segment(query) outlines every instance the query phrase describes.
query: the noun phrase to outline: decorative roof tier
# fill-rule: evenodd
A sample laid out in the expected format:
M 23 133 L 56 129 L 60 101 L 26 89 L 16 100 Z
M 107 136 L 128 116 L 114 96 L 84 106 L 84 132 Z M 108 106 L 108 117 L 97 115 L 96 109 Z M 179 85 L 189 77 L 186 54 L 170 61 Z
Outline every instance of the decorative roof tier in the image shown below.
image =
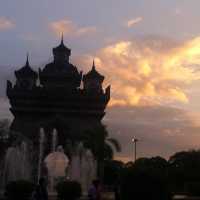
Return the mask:
M 53 49 L 53 53 L 54 55 L 58 53 L 63 53 L 68 55 L 66 56 L 70 56 L 71 54 L 71 49 L 67 48 L 64 43 L 63 34 L 62 36 L 60 45 L 54 48 Z
M 25 66 L 24 66 L 20 69 L 15 71 L 15 75 L 17 79 L 22 78 L 32 78 L 37 79 L 38 75 L 37 72 L 34 71 L 30 66 L 29 61 L 29 57 L 27 53 L 27 58 Z
M 93 62 L 93 65 L 91 70 L 86 74 L 83 76 L 83 81 L 88 80 L 95 79 L 96 80 L 100 80 L 98 81 L 103 82 L 104 78 L 104 76 L 99 73 L 96 69 L 94 60 Z
M 82 76 L 82 72 L 78 72 L 77 68 L 71 64 L 62 66 L 62 68 L 60 69 L 53 63 L 49 63 L 51 64 L 46 65 L 44 69 L 43 70 L 39 69 L 39 73 L 40 83 L 44 86 L 49 86 L 58 87 L 58 86 L 74 88 L 80 87 L 81 80 Z
M 80 87 L 82 76 L 82 72 L 79 72 L 76 66 L 75 66 L 69 62 L 69 57 L 71 53 L 71 50 L 69 49 L 64 45 L 63 36 L 62 37 L 61 42 L 59 46 L 54 48 L 53 47 L 54 61 L 48 64 L 41 71 L 39 68 L 39 74 L 40 82 L 43 86 L 52 87 L 61 87 L 76 88 Z

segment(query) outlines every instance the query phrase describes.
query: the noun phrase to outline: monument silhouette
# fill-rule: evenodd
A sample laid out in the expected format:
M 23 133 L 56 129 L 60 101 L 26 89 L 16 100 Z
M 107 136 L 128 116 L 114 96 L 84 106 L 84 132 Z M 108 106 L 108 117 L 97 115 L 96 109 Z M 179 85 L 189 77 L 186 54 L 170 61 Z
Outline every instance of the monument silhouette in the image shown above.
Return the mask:
M 14 84 L 7 80 L 7 96 L 11 105 L 10 110 L 14 117 L 11 126 L 11 130 L 19 133 L 28 140 L 33 152 L 35 161 L 31 162 L 35 170 L 33 177 L 35 175 L 37 170 L 39 149 L 40 144 L 39 137 L 40 129 L 43 128 L 45 135 L 45 144 L 44 148 L 43 159 L 51 152 L 52 144 L 52 134 L 55 129 L 57 133 L 56 144 L 61 145 L 65 148 L 67 140 L 73 143 L 80 142 L 86 133 L 87 130 L 95 131 L 95 127 L 103 126 L 102 125 L 101 121 L 105 114 L 105 109 L 110 99 L 110 85 L 105 90 L 102 85 L 105 77 L 99 73 L 96 69 L 94 61 L 91 69 L 88 73 L 84 74 L 74 65 L 70 63 L 71 50 L 64 45 L 63 36 L 60 43 L 57 47 L 53 48 L 53 61 L 37 72 L 32 69 L 29 62 L 29 56 L 27 55 L 25 66 L 15 71 L 16 80 Z

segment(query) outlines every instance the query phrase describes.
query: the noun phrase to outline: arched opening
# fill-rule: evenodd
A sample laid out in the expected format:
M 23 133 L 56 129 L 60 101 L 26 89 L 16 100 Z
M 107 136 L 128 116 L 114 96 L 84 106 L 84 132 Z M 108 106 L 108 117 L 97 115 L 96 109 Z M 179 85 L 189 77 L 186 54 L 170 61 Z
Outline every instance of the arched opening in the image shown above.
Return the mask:
M 54 191 L 54 188 L 59 181 L 62 180 L 67 179 L 67 172 L 69 164 L 69 160 L 67 156 L 65 155 L 63 147 L 61 145 L 56 147 L 55 151 L 53 151 L 49 154 L 48 154 L 44 160 L 44 164 L 47 170 L 49 186 L 49 191 Z
M 47 137 L 48 141 L 46 142 L 51 146 L 50 150 L 48 154 L 44 153 L 45 141 L 45 133 L 42 131 L 40 131 L 40 144 L 39 151 L 38 180 L 41 176 L 45 176 L 48 178 L 49 186 L 49 191 L 54 193 L 56 184 L 61 180 L 65 180 L 68 179 L 73 181 L 77 181 L 82 185 L 83 192 L 87 192 L 88 188 L 92 181 L 96 178 L 96 174 L 97 164 L 95 159 L 91 150 L 84 146 L 84 142 L 78 141 L 67 140 L 64 148 L 58 141 L 59 134 L 55 128 L 50 135 L 52 137 Z M 46 168 L 46 173 L 42 173 L 45 171 Z M 65 154 L 67 149 L 67 155 Z M 65 152 L 64 150 L 65 147 Z

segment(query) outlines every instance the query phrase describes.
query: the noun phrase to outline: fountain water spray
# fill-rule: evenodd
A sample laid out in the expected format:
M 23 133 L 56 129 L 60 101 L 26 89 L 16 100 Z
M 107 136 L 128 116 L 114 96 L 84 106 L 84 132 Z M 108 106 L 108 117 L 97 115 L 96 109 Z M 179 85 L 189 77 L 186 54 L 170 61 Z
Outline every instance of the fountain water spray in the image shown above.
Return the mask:
M 38 170 L 38 182 L 41 176 L 41 168 L 43 156 L 44 148 L 45 135 L 44 130 L 43 128 L 40 128 L 39 137 L 39 155 Z
M 56 151 L 57 141 L 57 130 L 55 129 L 53 129 L 52 136 L 52 152 L 55 152 Z

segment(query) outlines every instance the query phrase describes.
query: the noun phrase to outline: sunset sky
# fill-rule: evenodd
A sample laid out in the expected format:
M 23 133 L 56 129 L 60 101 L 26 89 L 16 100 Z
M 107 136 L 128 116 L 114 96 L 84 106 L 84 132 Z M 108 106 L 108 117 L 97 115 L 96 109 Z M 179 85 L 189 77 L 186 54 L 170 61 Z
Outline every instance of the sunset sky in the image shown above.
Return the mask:
M 108 127 L 111 135 L 115 137 L 121 142 L 123 150 L 117 157 L 127 161 L 132 159 L 132 150 L 131 138 L 136 137 L 140 140 L 138 150 L 139 156 L 154 156 L 159 155 L 167 158 L 177 151 L 195 148 L 200 148 L 200 16 L 200 0 L 56 0 L 1 0 L 0 13 L 0 103 L 1 118 L 12 118 L 9 112 L 9 104 L 5 96 L 5 86 L 7 78 L 13 80 L 13 71 L 24 65 L 26 53 L 29 52 L 31 66 L 37 70 L 52 59 L 51 49 L 60 42 L 61 33 L 64 33 L 65 44 L 72 49 L 71 62 L 77 65 L 80 70 L 88 71 L 91 67 L 93 58 L 95 59 L 97 70 L 106 76 L 105 85 L 112 84 L 112 96 L 104 122 Z

